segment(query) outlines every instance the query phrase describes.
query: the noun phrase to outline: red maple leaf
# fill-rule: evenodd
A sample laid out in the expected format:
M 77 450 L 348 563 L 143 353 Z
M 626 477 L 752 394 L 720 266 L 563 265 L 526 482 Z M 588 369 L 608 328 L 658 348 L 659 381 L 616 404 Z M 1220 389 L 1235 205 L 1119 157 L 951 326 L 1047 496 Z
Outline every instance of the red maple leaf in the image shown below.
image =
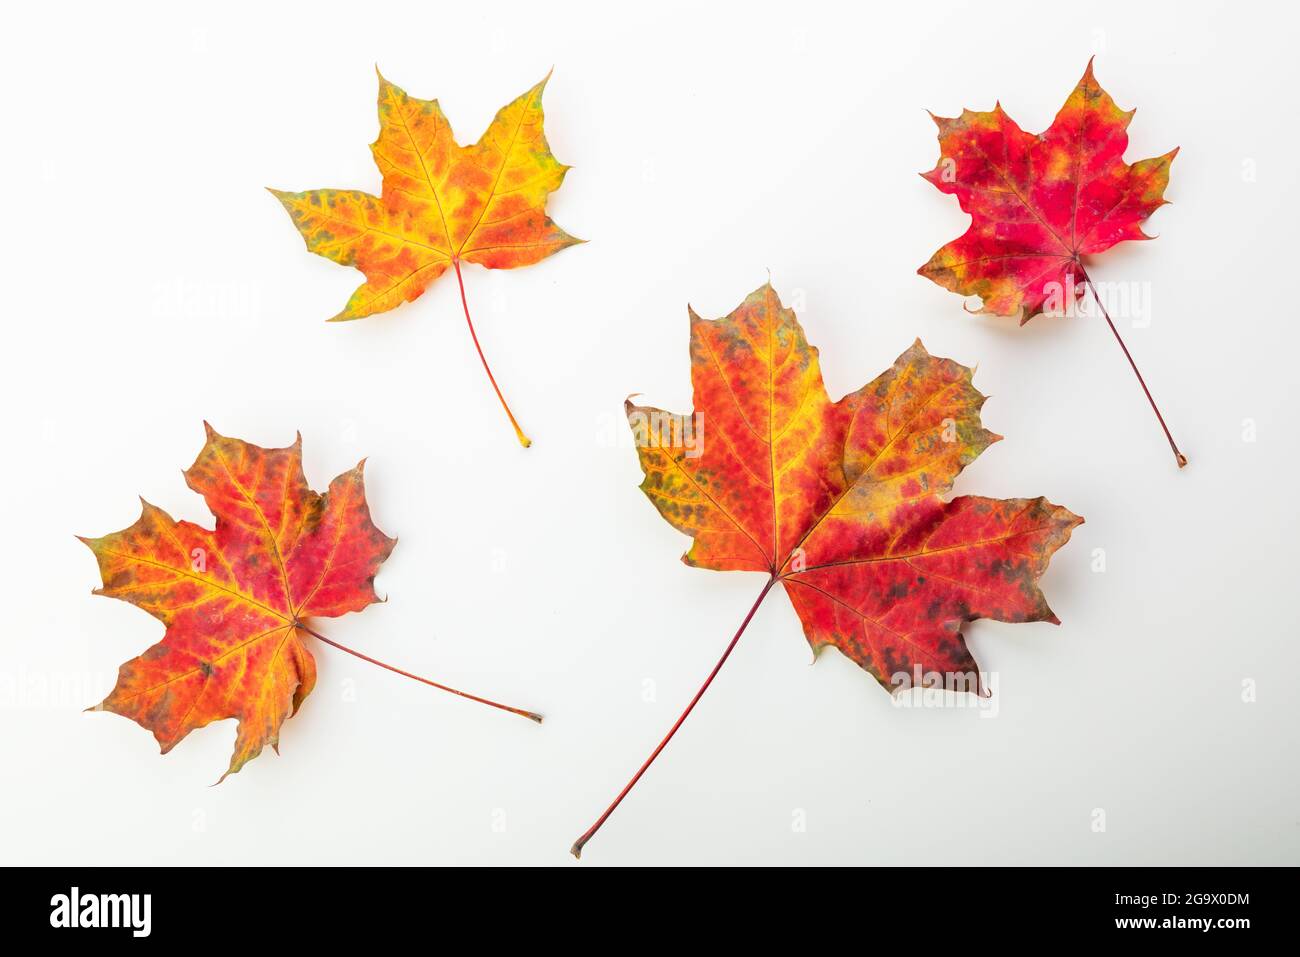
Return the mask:
M 1091 63 L 1049 128 L 1041 134 L 1025 133 L 997 103 L 991 113 L 966 110 L 957 118 L 934 117 L 942 154 L 934 169 L 921 175 L 944 193 L 954 195 L 973 221 L 965 234 L 941 247 L 917 272 L 951 291 L 983 300 L 979 312 L 1021 317 L 1022 324 L 1043 311 L 1060 312 L 1089 287 L 1143 387 L 1181 467 L 1186 464 L 1085 268 L 1085 259 L 1124 241 L 1149 239 L 1140 226 L 1162 204 L 1176 148 L 1159 157 L 1126 163 L 1127 129 L 1135 111 L 1121 111 L 1095 79 Z

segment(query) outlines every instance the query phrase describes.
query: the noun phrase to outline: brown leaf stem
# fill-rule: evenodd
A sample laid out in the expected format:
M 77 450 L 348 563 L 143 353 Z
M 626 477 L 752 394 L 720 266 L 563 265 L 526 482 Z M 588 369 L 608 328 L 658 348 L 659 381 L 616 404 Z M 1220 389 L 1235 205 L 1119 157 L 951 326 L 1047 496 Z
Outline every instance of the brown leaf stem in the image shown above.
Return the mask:
M 611 815 L 670 741 L 702 697 L 728 658 L 767 594 L 779 579 L 774 574 L 763 588 L 720 658 L 700 688 L 670 730 L 611 804 L 596 821 L 572 846 L 571 852 L 576 858 L 580 858 L 582 849 Z
M 543 719 L 541 715 L 528 711 L 509 706 L 453 688 L 411 673 L 380 661 L 328 638 L 298 621 L 296 627 L 324 643 L 367 662 L 400 675 L 461 697 L 527 718 L 540 724 Z
M 1076 264 L 1111 330 L 1124 353 L 1155 414 L 1172 450 L 1179 468 L 1187 466 L 1187 459 L 1180 451 L 1136 364 L 1115 325 L 1111 319 L 1092 281 L 1080 262 Z

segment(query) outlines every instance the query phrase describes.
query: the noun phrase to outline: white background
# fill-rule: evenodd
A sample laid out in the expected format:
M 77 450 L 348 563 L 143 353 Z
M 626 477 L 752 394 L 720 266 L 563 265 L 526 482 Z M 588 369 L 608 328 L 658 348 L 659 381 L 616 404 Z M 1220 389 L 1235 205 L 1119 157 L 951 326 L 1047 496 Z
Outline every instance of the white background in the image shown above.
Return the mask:
M 1295 223 L 1297 209 L 1295 12 L 1276 4 L 973 4 L 654 6 L 425 3 L 180 8 L 31 5 L 5 15 L 3 189 L 5 467 L 0 745 L 0 856 L 20 863 L 572 863 L 567 849 L 630 776 L 703 680 L 763 583 L 760 575 L 695 571 L 677 561 L 689 543 L 644 500 L 620 408 L 627 393 L 681 412 L 689 408 L 687 303 L 718 317 L 770 275 L 818 347 L 833 398 L 869 381 L 919 335 L 932 352 L 977 365 L 988 427 L 1006 436 L 959 478 L 959 493 L 1048 497 L 1087 517 L 1042 582 L 1062 627 L 975 622 L 967 634 L 998 689 L 988 708 L 901 709 L 849 660 L 829 651 L 815 667 L 788 599 L 774 592 L 694 716 L 585 853 L 583 863 L 1300 863 L 1296 606 Z M 91 596 L 97 566 L 73 534 L 101 535 L 134 522 L 138 493 L 182 519 L 211 521 L 180 475 L 202 445 L 204 417 L 222 432 L 272 447 L 303 433 L 308 478 L 318 489 L 364 455 L 374 519 L 401 542 L 377 580 L 389 603 L 320 626 L 329 636 L 411 670 L 546 713 L 543 727 L 450 697 L 320 646 L 318 688 L 270 751 L 215 789 L 233 741 L 234 722 L 210 725 L 161 758 L 149 733 L 115 715 L 81 713 L 111 689 L 117 666 L 163 634 L 139 608 Z M 1182 147 L 1151 241 L 1100 256 L 1093 276 L 1149 293 L 1150 325 L 1123 330 L 1191 464 L 1180 473 L 1111 334 L 1098 319 L 979 319 L 914 270 L 968 223 L 955 202 L 916 176 L 938 156 L 930 118 L 1000 102 L 1029 131 L 1046 127 L 1094 52 L 1098 77 L 1122 107 L 1137 106 L 1128 160 Z M 575 168 L 549 208 L 560 225 L 591 242 L 524 270 L 465 272 L 480 338 L 534 448 L 518 448 L 473 354 L 451 276 L 391 315 L 327 326 L 361 276 L 308 253 L 268 186 L 378 189 L 374 64 L 415 96 L 439 98 L 461 141 L 475 140 L 497 108 L 557 67 L 544 101 L 553 152 Z

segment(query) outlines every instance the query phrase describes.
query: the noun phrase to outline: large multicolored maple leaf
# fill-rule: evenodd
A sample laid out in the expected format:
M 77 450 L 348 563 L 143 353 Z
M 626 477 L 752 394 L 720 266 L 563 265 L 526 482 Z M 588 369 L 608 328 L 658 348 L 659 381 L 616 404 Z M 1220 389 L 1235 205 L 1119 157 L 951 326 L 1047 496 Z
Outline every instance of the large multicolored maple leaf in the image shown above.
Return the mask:
M 961 623 L 982 617 L 1014 622 L 1056 620 L 1036 582 L 1080 518 L 1042 498 L 1005 500 L 971 496 L 943 500 L 961 470 L 1000 437 L 983 428 L 979 413 L 986 398 L 973 387 L 971 369 L 930 355 L 918 340 L 870 384 L 833 403 L 823 385 L 817 349 L 809 345 L 793 311 L 782 306 L 774 289 L 766 284 L 723 320 L 707 321 L 690 311 L 692 375 L 700 440 L 694 448 L 654 424 L 678 420 L 662 410 L 627 404 L 645 477 L 641 488 L 668 522 L 695 539 L 683 561 L 707 569 L 759 571 L 775 577 L 790 596 L 814 651 L 834 645 L 892 691 L 919 669 L 948 676 L 978 670 L 961 633 Z
M 973 221 L 965 234 L 941 247 L 918 272 L 954 293 L 982 298 L 981 312 L 1020 317 L 1023 324 L 1051 301 L 1063 308 L 1068 294 L 1082 295 L 1086 278 L 1082 258 L 1099 253 L 1123 241 L 1149 239 L 1140 224 L 1167 201 L 1163 197 L 1177 148 L 1163 155 L 1129 164 L 1122 159 L 1129 139 L 1126 131 L 1135 111 L 1121 111 L 1096 80 L 1091 63 L 1047 131 L 1037 135 L 1024 132 L 997 104 L 991 112 L 964 111 L 956 118 L 935 117 L 942 156 L 934 169 L 921 175 L 944 193 L 954 195 Z
M 936 683 L 957 690 L 980 691 L 979 670 L 962 633 L 963 623 L 982 617 L 1011 622 L 1057 621 L 1037 583 L 1051 557 L 1083 519 L 1045 499 L 943 498 L 964 466 L 1000 437 L 982 427 L 979 414 L 985 399 L 973 386 L 971 369 L 929 354 L 918 340 L 880 377 L 836 402 L 828 398 L 816 350 L 770 284 L 759 288 L 726 318 L 708 322 L 690 311 L 693 416 L 626 403 L 644 475 L 641 488 L 667 522 L 695 539 L 683 561 L 698 568 L 763 572 L 768 582 L 704 687 L 623 793 L 627 793 L 699 700 L 768 591 L 779 582 L 792 602 L 814 653 L 832 645 L 890 690 Z M 622 799 L 623 794 L 573 847 L 576 855 Z
M 378 601 L 372 580 L 396 543 L 373 524 L 364 491 L 363 463 L 335 478 L 324 495 L 310 489 L 303 474 L 300 437 L 289 448 L 267 449 L 217 434 L 206 422 L 207 442 L 185 476 L 188 486 L 202 495 L 217 520 L 213 530 L 175 519 L 142 499 L 142 514 L 133 526 L 98 539 L 82 538 L 98 560 L 103 586 L 96 593 L 133 603 L 165 623 L 164 639 L 121 667 L 116 687 L 96 709 L 125 715 L 153 733 L 165 754 L 193 730 L 217 720 L 235 718 L 240 724 L 227 775 L 238 771 L 268 744 L 276 748 L 282 723 L 298 710 L 317 680 L 313 656 L 302 640 L 310 617 L 336 617 Z

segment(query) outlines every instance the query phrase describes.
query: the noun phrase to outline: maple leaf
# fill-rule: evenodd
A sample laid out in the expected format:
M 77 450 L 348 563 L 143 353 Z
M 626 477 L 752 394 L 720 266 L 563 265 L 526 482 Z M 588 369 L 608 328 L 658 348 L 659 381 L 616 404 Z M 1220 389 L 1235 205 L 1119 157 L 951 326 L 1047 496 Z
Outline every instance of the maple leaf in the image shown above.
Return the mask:
M 707 321 L 690 312 L 694 414 L 684 416 L 626 403 L 644 476 L 641 488 L 666 520 L 695 540 L 682 560 L 698 568 L 765 572 L 769 580 L 715 669 L 672 730 L 622 793 L 629 791 L 704 693 L 768 591 L 778 583 L 785 588 L 815 654 L 834 646 L 892 692 L 940 676 L 948 687 L 980 693 L 979 670 L 961 631 L 963 623 L 982 617 L 1011 622 L 1056 621 L 1037 583 L 1051 556 L 1083 519 L 1043 498 L 1001 499 L 967 496 L 944 500 L 959 472 L 999 437 L 981 426 L 980 411 L 985 399 L 973 386 L 971 369 L 929 354 L 918 340 L 880 377 L 838 401 L 831 401 L 823 383 L 817 351 L 770 284 L 759 288 L 723 320 Z M 573 847 L 576 855 L 622 799 L 623 794 Z
M 379 600 L 373 588 L 374 577 L 396 543 L 372 523 L 365 494 L 362 463 L 335 478 L 323 495 L 309 488 L 302 469 L 301 436 L 288 448 L 267 449 L 217 434 L 206 422 L 207 442 L 184 477 L 190 488 L 202 495 L 217 521 L 213 530 L 173 518 L 142 499 L 142 514 L 133 526 L 100 538 L 81 538 L 98 560 L 103 586 L 94 593 L 133 603 L 165 624 L 164 639 L 121 667 L 115 688 L 95 710 L 116 712 L 152 731 L 165 754 L 193 730 L 217 720 L 235 718 L 239 723 L 233 755 L 224 777 L 239 770 L 268 744 L 277 748 L 281 724 L 297 710 L 314 687 L 317 669 L 303 638 L 307 634 L 375 664 L 466 697 L 473 697 L 385 665 L 328 639 L 306 626 L 307 619 L 356 612 Z M 531 713 L 476 699 L 536 719 Z
M 1139 225 L 1167 201 L 1163 198 L 1176 148 L 1161 156 L 1127 165 L 1122 158 L 1128 142 L 1127 128 L 1135 111 L 1121 111 L 1094 78 L 1091 60 L 1082 78 L 1044 134 L 1026 134 L 997 104 L 992 112 L 965 111 L 957 118 L 933 117 L 939 129 L 941 157 L 935 168 L 922 176 L 945 193 L 954 195 L 973 221 L 966 234 L 940 248 L 918 272 L 954 292 L 983 299 L 982 312 L 1008 316 L 1021 315 L 1022 324 L 1043 311 L 1044 303 L 1068 289 L 1083 292 L 1082 256 L 1097 254 L 1123 241 L 1150 239 Z
M 1041 134 L 1025 133 L 997 103 L 991 113 L 966 110 L 957 118 L 932 117 L 938 127 L 941 156 L 934 169 L 921 175 L 941 191 L 955 196 L 973 221 L 965 234 L 941 247 L 918 272 L 946 289 L 983 300 L 978 312 L 1019 317 L 1022 325 L 1046 309 L 1061 312 L 1088 287 L 1129 360 L 1181 466 L 1187 464 L 1085 269 L 1084 260 L 1127 240 L 1148 240 L 1140 225 L 1162 205 L 1176 148 L 1163 155 L 1129 164 L 1122 159 L 1128 143 L 1127 129 L 1135 111 L 1121 111 L 1095 78 L 1091 59 L 1082 77 L 1049 128 Z
M 476 350 L 478 345 L 465 296 L 460 262 L 473 262 L 496 270 L 530 265 L 580 241 L 555 224 L 544 212 L 549 194 L 560 187 L 569 168 L 554 158 L 543 131 L 542 95 L 549 76 L 501 109 L 476 144 L 460 147 L 437 101 L 413 98 L 379 74 L 379 136 L 370 148 L 384 180 L 380 197 L 356 190 L 320 189 L 298 192 L 271 191 L 287 210 L 311 252 L 361 271 L 367 278 L 332 321 L 352 320 L 386 311 L 417 298 L 449 268 L 455 270 Z M 522 444 L 529 446 L 478 348 L 483 364 Z

